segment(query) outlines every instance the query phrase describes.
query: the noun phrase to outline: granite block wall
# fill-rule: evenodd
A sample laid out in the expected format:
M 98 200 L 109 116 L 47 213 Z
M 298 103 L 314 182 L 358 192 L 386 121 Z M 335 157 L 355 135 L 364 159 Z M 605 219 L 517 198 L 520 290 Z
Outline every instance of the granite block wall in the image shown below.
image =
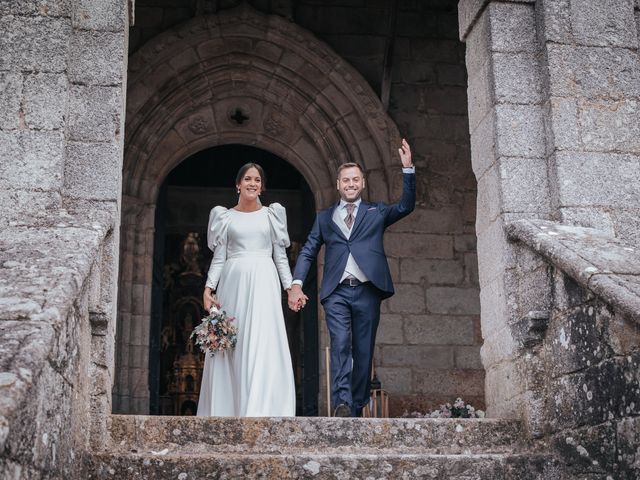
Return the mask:
M 113 374 L 113 360 L 118 241 L 117 234 L 121 183 L 123 106 L 126 65 L 127 9 L 126 1 L 41 1 L 3 2 L 0 6 L 0 204 L 0 250 L 2 272 L 0 276 L 1 388 L 0 468 L 6 478 L 57 478 L 68 475 L 73 478 L 91 441 L 100 442 L 110 405 L 109 396 Z

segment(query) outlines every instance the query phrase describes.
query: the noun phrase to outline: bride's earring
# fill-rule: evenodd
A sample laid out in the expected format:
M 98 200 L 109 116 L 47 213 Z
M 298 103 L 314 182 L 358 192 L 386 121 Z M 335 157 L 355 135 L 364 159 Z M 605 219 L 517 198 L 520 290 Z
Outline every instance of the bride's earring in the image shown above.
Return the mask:
M 237 194 L 240 194 L 240 189 L 237 189 Z

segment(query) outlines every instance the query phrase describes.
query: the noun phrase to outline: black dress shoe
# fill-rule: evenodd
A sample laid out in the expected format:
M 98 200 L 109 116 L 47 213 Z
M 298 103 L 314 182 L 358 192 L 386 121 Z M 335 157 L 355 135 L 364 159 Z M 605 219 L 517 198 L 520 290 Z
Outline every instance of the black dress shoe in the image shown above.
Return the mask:
M 348 405 L 344 404 L 340 404 L 335 408 L 334 413 L 334 417 L 351 417 L 351 409 Z

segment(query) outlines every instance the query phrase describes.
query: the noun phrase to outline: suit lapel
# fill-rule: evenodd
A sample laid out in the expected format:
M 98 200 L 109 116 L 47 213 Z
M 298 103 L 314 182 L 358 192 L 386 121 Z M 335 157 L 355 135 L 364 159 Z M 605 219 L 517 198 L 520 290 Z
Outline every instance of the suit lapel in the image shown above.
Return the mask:
M 364 219 L 370 206 L 369 202 L 361 201 L 357 213 L 354 224 L 351 230 L 351 236 L 353 236 Z

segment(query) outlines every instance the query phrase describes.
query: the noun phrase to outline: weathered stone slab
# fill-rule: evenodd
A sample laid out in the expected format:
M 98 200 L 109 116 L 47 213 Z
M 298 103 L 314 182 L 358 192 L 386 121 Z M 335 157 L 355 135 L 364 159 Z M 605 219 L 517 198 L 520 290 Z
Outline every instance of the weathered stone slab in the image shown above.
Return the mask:
M 572 43 L 571 20 L 571 14 L 569 0 L 540 0 L 539 14 L 538 19 L 540 28 L 541 38 L 558 43 Z
M 529 104 L 538 104 L 542 102 L 542 90 L 543 86 L 540 75 L 540 69 L 537 55 L 533 53 L 503 53 L 497 52 L 492 55 L 493 79 L 495 87 L 495 98 L 497 102 L 506 103 Z
M 120 457 L 106 453 L 95 456 L 88 464 L 88 468 L 97 480 L 130 475 L 134 475 L 142 480 L 177 478 L 181 480 L 191 480 L 213 476 L 221 478 L 315 478 L 319 479 L 340 478 L 364 479 L 369 478 L 421 478 L 431 480 L 451 480 L 463 478 L 482 480 L 528 480 L 559 479 L 558 467 L 550 457 L 533 459 L 529 457 L 490 455 L 467 456 L 429 455 L 405 455 L 401 454 L 385 455 L 375 454 L 355 455 L 351 454 L 333 455 L 314 454 L 279 456 L 253 456 L 248 463 L 247 457 L 228 454 L 193 455 L 186 459 L 170 455 L 159 458 L 148 454 L 130 454 Z M 550 477 L 549 471 L 557 474 Z
M 376 344 L 404 344 L 403 321 L 402 316 L 395 314 L 382 314 L 380 320 L 377 331 L 376 340 Z
M 564 98 L 552 97 L 546 107 L 549 117 L 549 123 L 553 136 L 553 145 L 547 145 L 548 149 L 568 150 L 575 149 L 577 145 L 581 145 L 581 140 L 578 125 L 578 108 L 577 101 L 572 98 Z
M 121 194 L 121 166 L 120 147 L 114 143 L 90 143 L 68 142 L 66 150 L 66 160 L 64 170 L 64 186 L 67 194 L 79 198 L 103 200 L 118 200 Z
M 25 17 L 16 17 L 9 15 L 0 17 L 0 31 L 4 33 L 0 38 L 0 51 L 4 53 L 0 58 L 0 70 L 52 72 L 63 72 L 66 68 L 66 64 L 68 53 L 68 42 L 71 31 L 71 26 L 68 19 L 33 16 Z
M 638 97 L 640 93 L 640 73 L 638 61 L 638 55 L 635 51 L 624 48 L 601 48 L 583 47 L 554 44 L 548 44 L 546 49 L 550 80 L 551 95 L 562 97 L 574 96 L 592 98 L 623 99 L 629 97 Z
M 67 113 L 68 87 L 67 77 L 63 74 L 57 74 L 35 73 L 24 77 L 24 95 L 23 105 L 26 125 L 31 129 L 42 130 L 58 129 L 63 127 Z
M 640 251 L 619 240 L 594 229 L 569 226 L 541 220 L 522 220 L 511 223 L 507 228 L 510 239 L 521 241 L 549 260 L 553 264 L 569 275 L 585 288 L 589 289 L 602 298 L 614 308 L 635 321 L 640 321 L 640 298 L 636 292 L 636 280 L 640 273 Z M 615 274 L 624 274 L 632 277 L 627 277 Z
M 455 317 L 424 315 L 412 315 L 406 317 L 405 324 L 405 336 L 409 344 L 439 345 L 473 345 L 475 342 L 475 326 L 477 319 L 473 317 Z
M 455 285 L 461 282 L 464 278 L 463 265 L 459 260 L 443 260 L 421 259 L 409 259 L 405 258 L 400 260 L 400 272 L 402 281 L 410 283 L 419 283 L 424 280 L 428 283 L 434 285 Z
M 499 158 L 499 170 L 501 195 L 502 199 L 501 206 L 502 212 L 541 212 L 546 213 L 550 211 L 550 196 L 546 161 L 543 159 L 508 157 Z
M 585 45 L 608 46 L 617 46 L 633 48 L 637 48 L 638 42 L 633 12 L 633 0 L 601 0 L 595 3 L 589 0 L 572 0 L 570 4 L 572 33 L 575 40 L 580 44 Z
M 120 129 L 120 116 L 122 109 L 122 93 L 119 87 L 72 86 L 70 92 L 68 129 L 70 140 L 90 142 L 100 142 L 113 141 Z
M 543 158 L 545 154 L 545 134 L 542 108 L 534 105 L 518 105 L 502 104 L 496 106 L 496 152 L 498 156 L 509 156 Z
M 596 317 L 598 313 L 593 305 L 588 304 L 576 307 L 562 314 L 562 318 L 558 321 L 553 321 L 546 334 L 546 341 L 549 345 L 550 352 L 555 361 L 549 366 L 550 374 L 556 378 L 566 374 L 584 369 L 596 364 L 603 360 L 605 356 L 611 353 L 605 341 L 604 332 L 596 325 Z
M 59 17 L 69 17 L 71 14 L 71 0 L 13 0 L 0 2 L 0 15 L 25 15 L 36 16 Z
M 617 470 L 616 447 L 616 423 L 610 421 L 597 425 L 574 429 L 554 435 L 552 441 L 556 450 L 566 465 L 570 465 L 573 470 L 579 472 L 608 473 Z
M 491 34 L 491 50 L 497 52 L 535 52 L 538 48 L 537 43 L 535 17 L 534 5 L 523 2 L 491 2 L 487 9 L 490 16 Z
M 73 12 L 73 24 L 74 28 L 87 30 L 122 32 L 125 28 L 127 2 L 116 0 L 77 0 L 77 5 Z
M 388 232 L 385 236 L 384 240 L 385 250 L 388 256 L 395 257 L 427 258 L 440 259 L 453 258 L 453 237 L 448 235 L 398 233 Z
M 52 132 L 40 131 L 23 131 L 10 133 L 2 131 L 0 135 L 0 184 L 5 188 L 35 190 L 54 190 L 59 189 L 62 183 L 62 173 L 64 153 L 64 141 L 63 134 L 59 131 Z
M 393 366 L 400 367 L 404 366 L 438 369 L 449 369 L 453 367 L 453 350 L 447 346 L 421 345 L 384 345 L 381 349 L 382 353 L 381 364 L 388 367 Z
M 110 419 L 111 445 L 105 445 L 105 449 L 116 451 L 119 455 L 134 449 L 141 453 L 169 448 L 172 455 L 179 452 L 202 453 L 244 453 L 249 454 L 323 451 L 335 453 L 346 450 L 353 453 L 401 449 L 406 452 L 446 452 L 452 454 L 465 452 L 482 453 L 510 453 L 521 446 L 520 425 L 514 421 L 494 419 L 406 419 L 402 418 L 368 419 L 316 417 L 280 418 L 224 418 L 112 415 Z
M 596 425 L 610 420 L 636 416 L 640 413 L 640 392 L 637 387 L 639 380 L 638 365 L 640 361 L 640 355 L 634 354 L 624 358 L 610 358 L 571 375 L 566 375 L 551 381 L 548 388 L 554 400 L 550 403 L 551 413 L 550 424 L 554 431 L 588 425 Z
M 407 232 L 416 233 L 420 232 L 429 233 L 456 233 L 462 231 L 462 224 L 460 216 L 460 209 L 456 207 L 447 207 L 449 206 L 438 209 L 431 209 L 417 208 L 412 212 L 410 216 L 394 225 L 387 231 L 392 232 Z M 451 163 L 451 157 L 447 160 Z
M 587 150 L 610 152 L 627 152 L 640 154 L 640 102 L 634 97 L 616 101 L 604 99 L 585 100 L 578 103 L 578 117 L 581 128 L 581 134 L 584 146 Z
M 124 33 L 75 31 L 71 39 L 70 49 L 69 78 L 71 82 L 89 85 L 121 85 L 126 62 L 124 49 L 125 45 Z
M 423 286 L 412 284 L 396 284 L 395 287 L 396 293 L 388 299 L 390 310 L 395 313 L 423 313 L 425 310 L 425 294 Z
M 475 129 L 471 134 L 471 154 L 472 168 L 477 179 L 481 178 L 485 173 L 496 161 L 496 124 L 494 112 L 489 112 L 483 118 Z
M 624 479 L 631 479 L 637 476 L 640 459 L 640 453 L 637 446 L 640 445 L 640 416 L 633 418 L 627 418 L 617 423 L 617 444 L 619 456 L 618 460 L 621 473 L 621 475 L 625 475 Z
M 480 315 L 480 305 L 478 289 L 474 288 L 450 287 L 434 287 L 427 288 L 426 294 L 428 311 L 432 313 L 449 314 L 476 315 Z
M 456 347 L 454 354 L 455 360 L 455 367 L 459 369 L 471 369 L 482 370 L 483 368 L 480 353 L 480 346 L 462 346 L 460 347 Z
M 20 107 L 23 91 L 23 82 L 22 75 L 18 73 L 1 72 L 0 75 L 0 129 L 14 129 L 18 128 L 20 121 Z
M 600 153 L 586 152 L 582 153 L 568 152 L 557 152 L 555 156 L 555 162 L 560 181 L 557 186 L 561 205 L 580 206 L 605 206 L 623 208 L 638 208 L 640 204 L 640 199 L 634 186 L 640 177 L 640 155 L 612 153 Z
M 466 398 L 472 396 L 481 396 L 484 392 L 484 384 L 485 372 L 481 370 L 459 370 L 426 368 L 425 369 L 414 371 L 413 384 L 413 390 L 420 394 L 427 395 L 445 395 L 453 398 L 459 396 Z

